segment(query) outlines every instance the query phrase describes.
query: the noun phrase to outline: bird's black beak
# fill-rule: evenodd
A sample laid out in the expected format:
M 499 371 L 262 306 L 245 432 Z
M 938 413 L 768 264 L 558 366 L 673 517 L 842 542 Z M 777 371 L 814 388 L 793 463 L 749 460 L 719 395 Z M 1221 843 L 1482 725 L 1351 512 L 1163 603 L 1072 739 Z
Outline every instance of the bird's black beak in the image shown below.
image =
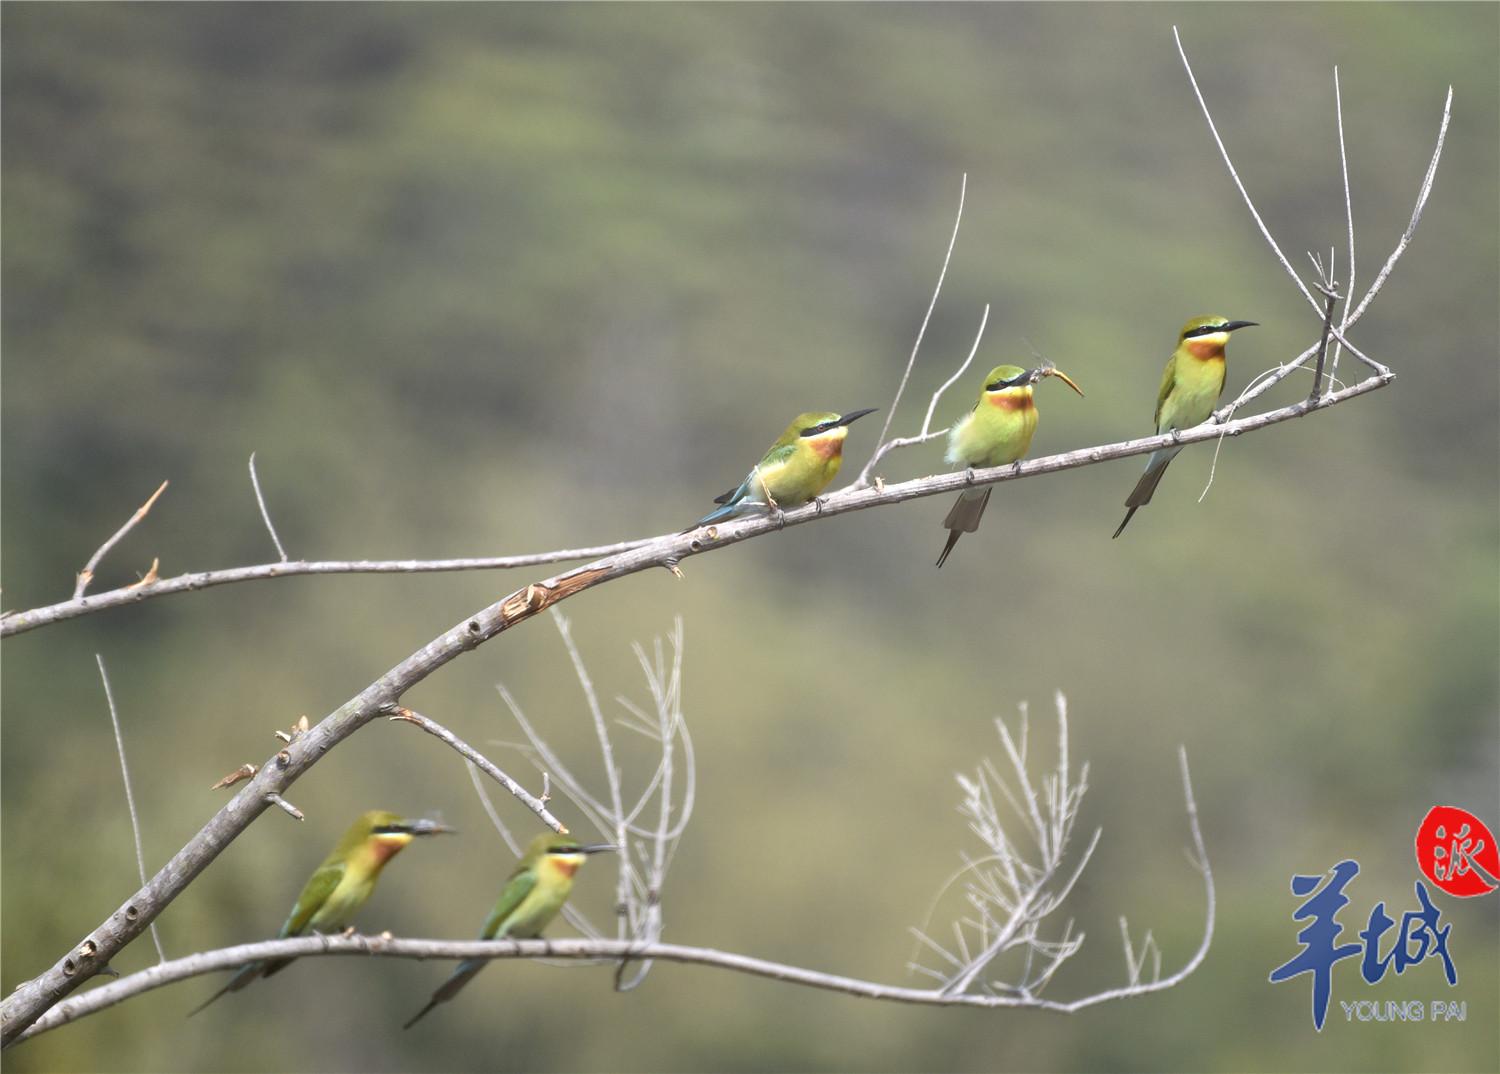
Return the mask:
M 837 424 L 840 426 L 847 426 L 859 418 L 868 414 L 875 412 L 877 408 L 865 408 L 842 415 Z
M 1221 330 L 1227 332 L 1232 332 L 1244 327 L 1257 326 L 1258 322 L 1243 320 L 1234 320 L 1229 322 L 1223 326 Z
M 414 836 L 423 836 L 439 834 L 456 834 L 456 830 L 438 821 L 423 818 L 418 820 L 403 821 L 399 828 Z

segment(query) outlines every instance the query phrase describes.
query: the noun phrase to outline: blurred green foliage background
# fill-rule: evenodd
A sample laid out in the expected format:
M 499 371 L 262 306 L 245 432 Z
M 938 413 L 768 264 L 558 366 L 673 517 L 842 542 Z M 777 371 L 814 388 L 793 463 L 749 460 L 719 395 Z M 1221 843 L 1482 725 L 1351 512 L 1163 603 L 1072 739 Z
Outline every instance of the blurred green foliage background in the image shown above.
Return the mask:
M 1307 979 L 1271 987 L 1266 974 L 1297 950 L 1288 877 L 1359 859 L 1346 940 L 1376 901 L 1412 908 L 1412 834 L 1431 804 L 1458 803 L 1500 822 L 1497 794 L 1497 30 L 1495 5 L 935 6 L 4 5 L 3 588 L 7 609 L 63 600 L 84 560 L 165 477 L 168 494 L 106 562 L 96 590 L 131 581 L 159 556 L 164 575 L 273 559 L 244 470 L 250 452 L 293 558 L 441 557 L 541 550 L 663 532 L 696 519 L 799 409 L 887 406 L 934 282 L 965 171 L 969 202 L 946 286 L 895 432 L 913 432 L 930 393 L 962 359 L 985 301 L 995 306 L 978 369 L 1040 349 L 1080 380 L 1088 400 L 1044 385 L 1035 454 L 1147 434 L 1161 366 L 1183 319 L 1208 311 L 1262 322 L 1231 346 L 1229 392 L 1314 340 L 1318 325 L 1253 229 L 1199 116 L 1170 37 L 1177 23 L 1243 178 L 1292 259 L 1346 243 L 1330 71 L 1341 70 L 1362 292 L 1405 226 L 1451 83 L 1455 118 L 1431 203 L 1411 250 L 1353 338 L 1400 374 L 1392 389 L 1225 445 L 1205 501 L 1210 450 L 1188 451 L 1121 541 L 1109 541 L 1138 460 L 1003 486 L 981 531 L 935 572 L 946 503 L 928 501 L 830 520 L 606 587 L 566 606 L 602 694 L 646 698 L 627 645 L 687 621 L 686 709 L 699 752 L 699 810 L 664 894 L 669 937 L 899 983 L 928 898 L 968 850 L 951 773 L 1001 753 L 992 722 L 1028 698 L 1045 741 L 1055 688 L 1071 697 L 1074 755 L 1092 763 L 1083 827 L 1104 826 L 1100 851 L 1069 906 L 1089 942 L 1049 993 L 1066 998 L 1123 982 L 1116 916 L 1160 939 L 1168 969 L 1189 957 L 1203 926 L 1174 754 L 1188 747 L 1220 890 L 1219 932 L 1203 969 L 1177 990 L 1072 1016 L 891 1007 L 700 969 L 659 965 L 639 991 L 613 994 L 609 969 L 500 964 L 412 1033 L 396 1029 L 447 970 L 439 965 L 312 960 L 184 1022 L 216 979 L 164 989 L 6 1054 L 9 1070 L 1495 1070 L 1498 901 L 1440 898 L 1461 983 L 1450 992 L 1434 962 L 1370 989 L 1343 963 L 1326 1032 L 1311 1029 Z M 135 888 L 135 864 L 94 652 L 109 661 L 154 870 L 222 804 L 215 778 L 272 750 L 271 730 L 322 715 L 440 631 L 531 575 L 308 578 L 233 586 L 75 620 L 6 641 L 3 692 L 3 989 L 42 971 Z M 368 930 L 466 938 L 477 928 L 510 865 L 453 753 L 412 731 L 376 723 L 327 758 L 290 795 L 308 821 L 267 813 L 159 921 L 169 955 L 271 935 L 310 869 L 360 809 L 441 810 L 463 837 L 413 848 L 391 869 L 361 919 Z M 543 619 L 455 663 L 408 699 L 475 743 L 517 737 L 492 686 L 505 682 L 572 765 L 598 773 L 590 723 L 555 630 Z M 1467 999 L 1467 1024 L 1349 1025 L 1338 999 Z M 576 900 L 608 919 L 613 877 L 593 865 Z M 893 458 L 891 479 L 940 469 L 936 445 Z M 114 962 L 128 972 L 155 959 L 144 938 Z M 856 462 L 874 447 L 875 417 L 849 439 Z M 978 373 L 943 403 L 945 423 L 973 396 Z M 1264 400 L 1279 405 L 1308 391 L 1303 373 Z

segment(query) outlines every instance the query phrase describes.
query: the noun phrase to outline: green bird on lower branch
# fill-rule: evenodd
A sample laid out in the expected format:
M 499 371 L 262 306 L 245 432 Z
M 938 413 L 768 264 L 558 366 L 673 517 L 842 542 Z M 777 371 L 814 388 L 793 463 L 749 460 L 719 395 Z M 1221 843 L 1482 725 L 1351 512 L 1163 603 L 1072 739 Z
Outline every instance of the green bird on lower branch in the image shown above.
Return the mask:
M 1039 419 L 1033 400 L 1034 385 L 1045 377 L 1056 376 L 1081 396 L 1082 391 L 1071 378 L 1048 363 L 1030 371 L 1014 365 L 998 365 L 988 374 L 973 409 L 952 425 L 946 459 L 949 463 L 973 468 L 999 466 L 1018 461 L 1026 455 Z M 942 523 L 951 532 L 936 564 L 941 568 L 962 534 L 976 531 L 994 486 L 964 490 Z
M 544 833 L 533 840 L 508 880 L 480 933 L 480 939 L 535 939 L 561 910 L 571 892 L 574 876 L 590 854 L 620 849 L 612 844 L 583 844 L 570 835 Z M 470 959 L 460 963 L 446 981 L 435 991 L 427 1004 L 402 1027 L 409 1028 L 438 1005 L 452 999 L 490 960 Z
M 1224 387 L 1226 375 L 1225 347 L 1232 332 L 1258 323 L 1245 320 L 1229 320 L 1220 316 L 1210 315 L 1189 320 L 1181 331 L 1177 348 L 1167 362 L 1160 387 L 1155 414 L 1156 432 L 1160 434 L 1193 427 L 1206 421 L 1211 415 Z M 1117 539 L 1138 508 L 1149 503 L 1167 466 L 1182 449 L 1180 444 L 1159 449 L 1150 455 L 1144 472 L 1125 502 L 1128 512 L 1113 535 Z
M 384 866 L 416 837 L 453 832 L 449 827 L 432 820 L 409 820 L 387 811 L 369 811 L 359 817 L 307 882 L 277 938 L 291 938 L 311 932 L 324 934 L 340 932 L 350 924 L 354 915 L 371 895 Z M 259 977 L 274 975 L 294 960 L 289 958 L 252 962 L 241 967 L 224 987 L 188 1014 L 196 1014 L 224 994 L 242 989 Z

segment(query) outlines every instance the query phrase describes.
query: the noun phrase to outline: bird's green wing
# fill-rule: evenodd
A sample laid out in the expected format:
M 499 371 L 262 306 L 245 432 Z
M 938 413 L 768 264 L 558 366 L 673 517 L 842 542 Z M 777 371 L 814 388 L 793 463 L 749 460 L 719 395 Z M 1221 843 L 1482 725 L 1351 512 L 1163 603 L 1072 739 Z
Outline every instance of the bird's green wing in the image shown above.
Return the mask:
M 522 868 L 512 874 L 479 934 L 481 939 L 494 939 L 502 926 L 534 888 L 537 882 L 536 870 L 529 868 Z
M 795 454 L 796 444 L 773 446 L 740 485 L 714 498 L 714 502 L 721 505 L 736 504 L 762 491 L 755 486 L 762 485 L 768 469 L 772 470 L 779 469 Z
M 338 885 L 344 874 L 345 866 L 344 862 L 326 863 L 315 872 L 304 887 L 280 934 L 283 938 L 302 935 L 306 930 L 311 919 L 326 902 Z
M 1175 384 L 1176 357 L 1175 355 L 1167 361 L 1164 371 L 1163 378 L 1159 390 L 1154 419 L 1158 432 L 1162 432 L 1160 425 L 1162 410 Z
M 747 493 L 759 496 L 770 495 L 767 490 L 776 480 L 777 474 L 791 462 L 796 453 L 797 445 L 793 443 L 771 448 L 763 458 L 757 467 L 747 479 L 746 485 Z
M 759 463 L 759 469 L 764 470 L 771 467 L 777 467 L 785 464 L 796 452 L 796 442 L 773 447 L 765 455 Z

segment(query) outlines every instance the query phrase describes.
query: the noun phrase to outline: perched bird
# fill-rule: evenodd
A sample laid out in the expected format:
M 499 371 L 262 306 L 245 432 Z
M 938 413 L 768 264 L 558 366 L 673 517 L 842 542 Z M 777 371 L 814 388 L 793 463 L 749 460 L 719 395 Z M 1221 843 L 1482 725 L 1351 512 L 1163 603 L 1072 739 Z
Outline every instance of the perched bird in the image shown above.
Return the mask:
M 842 415 L 831 412 L 808 412 L 798 415 L 739 486 L 715 498 L 715 503 L 722 505 L 683 532 L 702 526 L 717 524 L 755 510 L 778 509 L 799 506 L 813 500 L 831 483 L 841 467 L 843 443 L 851 423 L 875 409 L 867 408 Z
M 969 467 L 993 467 L 1017 461 L 1026 455 L 1039 418 L 1033 400 L 1033 386 L 1043 377 L 1056 376 L 1081 396 L 1082 392 L 1071 378 L 1049 364 L 1028 371 L 1014 365 L 998 365 L 987 376 L 974 408 L 954 424 L 950 432 L 946 462 Z M 936 564 L 941 567 L 963 533 L 976 531 L 990 497 L 992 486 L 964 490 L 942 523 L 951 532 Z
M 1232 332 L 1258 323 L 1244 320 L 1228 320 L 1219 316 L 1203 316 L 1187 322 L 1180 334 L 1177 348 L 1167 362 L 1159 391 L 1155 415 L 1157 434 L 1194 427 L 1208 419 L 1222 392 L 1226 374 L 1225 346 Z M 1139 507 L 1149 503 L 1167 465 L 1182 449 L 1181 444 L 1156 450 L 1150 455 L 1144 473 L 1124 503 L 1130 509 L 1112 537 L 1118 537 Z
M 532 841 L 513 872 L 480 932 L 480 939 L 535 939 L 560 911 L 570 894 L 575 874 L 590 854 L 620 849 L 612 844 L 584 845 L 570 835 L 543 833 Z M 456 995 L 488 962 L 483 959 L 470 959 L 460 963 L 446 981 L 435 991 L 427 1004 L 402 1027 L 409 1028 L 435 1007 Z
M 298 937 L 308 932 L 333 933 L 343 930 L 373 891 L 381 871 L 391 858 L 416 837 L 453 832 L 451 828 L 431 820 L 408 820 L 388 811 L 368 811 L 359 817 L 307 882 L 277 938 Z M 188 1014 L 193 1015 L 227 992 L 240 990 L 259 977 L 273 975 L 294 960 L 289 958 L 252 962 L 241 967 L 224 987 Z

